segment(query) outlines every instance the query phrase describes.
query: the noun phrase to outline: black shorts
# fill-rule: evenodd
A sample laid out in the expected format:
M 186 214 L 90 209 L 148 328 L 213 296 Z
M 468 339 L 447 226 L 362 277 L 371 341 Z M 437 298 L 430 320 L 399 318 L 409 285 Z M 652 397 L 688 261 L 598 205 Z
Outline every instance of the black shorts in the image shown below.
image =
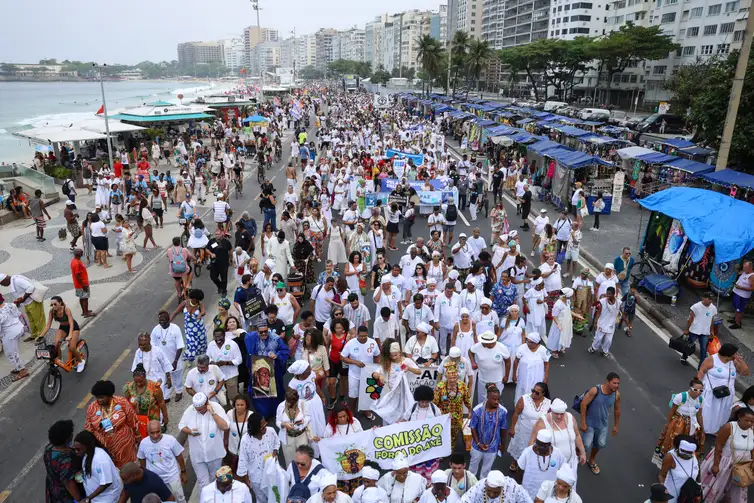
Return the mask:
M 154 213 L 156 217 L 163 217 L 164 210 L 161 208 L 153 208 L 152 210 Z
M 387 227 L 386 226 L 387 232 L 392 233 L 394 234 L 399 232 L 399 224 L 397 223 L 392 222 L 388 222 Z
M 95 250 L 100 251 L 107 251 L 109 247 L 108 238 L 99 236 L 101 237 L 92 237 L 91 240 Z
M 342 361 L 337 363 L 330 359 L 329 377 L 334 378 L 339 375 L 343 377 L 348 376 L 348 369 L 343 367 Z

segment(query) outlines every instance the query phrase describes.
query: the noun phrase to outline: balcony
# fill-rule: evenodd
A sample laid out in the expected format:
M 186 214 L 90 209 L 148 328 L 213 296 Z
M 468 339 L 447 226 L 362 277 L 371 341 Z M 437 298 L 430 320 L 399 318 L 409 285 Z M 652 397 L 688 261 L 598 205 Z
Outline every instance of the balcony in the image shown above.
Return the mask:
M 550 2 L 545 0 L 536 0 L 533 6 L 534 10 L 545 8 L 543 9 L 549 9 L 550 7 Z
M 546 19 L 548 16 L 548 10 L 546 9 L 542 9 L 544 10 L 540 10 L 533 13 L 532 18 L 534 20 Z
M 525 14 L 527 15 L 519 16 L 517 19 L 517 24 L 519 24 L 530 23 L 532 19 L 532 15 L 530 14 Z
M 531 12 L 533 9 L 533 5 L 532 3 L 528 3 L 530 4 L 520 6 L 518 9 L 518 14 L 529 12 Z
M 517 36 L 515 40 L 515 44 L 518 45 L 528 43 L 531 41 L 531 37 L 529 33 L 526 34 Z
M 515 27 L 517 23 L 515 18 L 511 19 L 509 19 L 504 22 L 504 28 L 510 28 Z
M 525 24 L 527 25 L 522 25 L 517 27 L 515 32 L 516 34 L 529 33 L 531 30 L 531 24 Z

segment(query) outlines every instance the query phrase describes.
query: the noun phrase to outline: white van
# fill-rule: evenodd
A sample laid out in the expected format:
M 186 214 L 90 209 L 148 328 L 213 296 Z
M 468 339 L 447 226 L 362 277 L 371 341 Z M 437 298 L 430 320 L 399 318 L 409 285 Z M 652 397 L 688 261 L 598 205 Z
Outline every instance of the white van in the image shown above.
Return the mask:
M 592 108 L 584 108 L 579 115 L 579 119 L 584 120 L 599 121 L 604 122 L 608 122 L 610 118 L 610 111 L 606 109 Z
M 543 110 L 546 112 L 552 112 L 558 109 L 559 108 L 566 107 L 569 105 L 565 102 L 553 101 L 546 101 Z

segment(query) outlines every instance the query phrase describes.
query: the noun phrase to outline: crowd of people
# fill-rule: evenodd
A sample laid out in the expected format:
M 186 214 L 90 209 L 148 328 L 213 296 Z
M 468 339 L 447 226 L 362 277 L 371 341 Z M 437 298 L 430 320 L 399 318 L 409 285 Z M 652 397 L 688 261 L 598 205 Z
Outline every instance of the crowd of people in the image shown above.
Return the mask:
M 594 277 L 589 269 L 578 269 L 580 226 L 564 211 L 551 223 L 544 209 L 528 228 L 531 199 L 522 159 L 497 164 L 462 156 L 456 160 L 441 137 L 441 121 L 413 117 L 397 105 L 374 109 L 372 94 L 319 87 L 263 109 L 279 139 L 288 125 L 293 134 L 281 206 L 268 179 L 260 187 L 263 226 L 259 235 L 260 253 L 255 254 L 256 223 L 247 213 L 234 222 L 221 182 L 190 164 L 182 193 L 154 191 L 141 205 L 154 210 L 155 199 L 167 209 L 170 194 L 188 228 L 188 243 L 176 238 L 167 252 L 169 272 L 179 298 L 176 310 L 157 314 L 157 326 L 136 336 L 131 380 L 118 389 L 110 380 L 94 383 L 83 429 L 77 434 L 71 420 L 53 424 L 45 454 L 48 502 L 185 501 L 186 465 L 181 444 L 166 431 L 173 422 L 165 403 L 190 399 L 176 427 L 185 436 L 202 501 L 270 501 L 267 459 L 278 459 L 279 479 L 289 501 L 381 503 L 441 502 L 542 503 L 583 501 L 576 490 L 585 469 L 599 476 L 598 454 L 619 431 L 621 419 L 620 375 L 610 371 L 601 384 L 584 391 L 572 406 L 549 392 L 551 360 L 567 358 L 575 333 L 595 330 L 589 351 L 609 358 L 612 336 L 623 322 L 630 331 L 636 300 L 628 279 L 633 262 L 628 248 Z M 734 405 L 735 377 L 750 372 L 735 346 L 725 343 L 716 354 L 705 356 L 688 390 L 675 395 L 653 459 L 661 471 L 648 501 L 685 501 L 704 490 L 705 501 L 746 501 L 746 488 L 735 484 L 741 460 L 751 460 L 754 390 Z M 421 421 L 448 414 L 451 428 L 449 457 L 415 463 L 400 455 L 386 472 L 371 460 L 358 473 L 337 477 L 318 460 L 321 440 L 406 421 Z M 192 286 L 192 272 L 207 258 L 217 291 L 218 315 L 206 322 L 208 294 Z M 0 305 L 3 340 L 34 287 L 16 279 L 13 303 Z M 218 194 L 212 208 L 217 230 L 213 238 L 194 212 L 199 182 Z M 456 221 L 466 209 L 475 221 L 489 194 L 494 195 L 489 227 L 455 234 Z M 505 189 L 518 198 L 524 225 L 513 230 L 500 196 Z M 63 338 L 78 326 L 70 309 L 57 304 L 49 319 L 59 321 Z M 235 135 L 231 127 L 212 141 L 222 156 L 221 176 L 232 151 Z M 367 377 L 382 385 L 380 397 L 370 404 L 360 403 L 360 382 Z M 411 388 L 409 382 L 425 368 L 437 368 L 437 382 Z M 497 456 L 512 456 L 507 475 L 492 468 Z M 298 122 L 302 113 L 314 117 L 315 139 Z M 228 270 L 233 265 L 238 288 L 228 297 Z M 513 403 L 506 407 L 501 394 L 506 385 L 515 389 Z M 423 204 L 428 192 L 442 192 L 442 204 Z M 716 435 L 716 446 L 704 457 L 705 435 Z M 384 182 L 395 182 L 386 201 L 377 196 Z M 398 263 L 387 261 L 399 244 L 406 247 Z M 401 151 L 406 166 L 397 166 L 387 152 Z M 532 255 L 521 251 L 532 230 Z M 266 308 L 249 311 L 259 298 Z M 226 236 L 235 230 L 235 248 Z M 184 327 L 172 322 L 182 313 Z M 99 261 L 106 267 L 107 246 Z M 266 148 L 259 131 L 256 145 Z

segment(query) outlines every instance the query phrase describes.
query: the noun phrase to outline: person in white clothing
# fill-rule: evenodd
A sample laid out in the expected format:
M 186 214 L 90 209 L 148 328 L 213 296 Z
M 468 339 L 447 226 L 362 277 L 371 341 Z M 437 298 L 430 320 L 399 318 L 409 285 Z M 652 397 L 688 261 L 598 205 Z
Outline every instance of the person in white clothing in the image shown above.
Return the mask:
M 420 498 L 426 487 L 426 479 L 419 474 L 409 470 L 409 463 L 407 457 L 400 453 L 393 459 L 393 469 L 381 477 L 377 485 L 387 493 L 389 498 L 388 503 L 411 503 Z
M 448 476 L 444 470 L 437 470 L 431 474 L 431 487 L 425 490 L 420 498 L 418 503 L 460 503 L 460 498 L 456 492 L 448 486 Z
M 172 364 L 165 356 L 163 352 L 152 347 L 150 334 L 144 333 L 140 333 L 137 337 L 139 347 L 134 354 L 131 370 L 135 370 L 138 364 L 142 364 L 147 374 L 147 380 L 156 382 L 161 385 L 165 384 L 168 388 L 172 387 L 172 380 L 171 376 L 172 368 Z
M 582 500 L 575 490 L 576 478 L 576 473 L 568 464 L 564 464 L 556 471 L 556 480 L 552 481 L 543 481 L 534 498 L 534 502 L 551 503 L 555 503 L 563 501 L 570 503 L 582 503 Z
M 197 356 L 196 361 L 196 367 L 190 370 L 187 374 L 185 382 L 186 391 L 189 395 L 194 396 L 199 393 L 203 393 L 211 401 L 218 402 L 217 396 L 224 384 L 224 376 L 218 365 L 211 365 L 209 356 L 205 354 Z
M 743 264 L 741 273 L 735 283 L 732 296 L 735 313 L 734 317 L 730 322 L 729 328 L 734 329 L 740 329 L 743 318 L 743 315 L 754 290 L 754 262 L 747 260 Z
M 466 287 L 460 294 L 460 305 L 461 309 L 467 309 L 469 314 L 472 316 L 481 311 L 481 306 L 484 296 L 483 292 L 479 290 L 472 276 L 468 276 L 466 282 Z
M 688 336 L 688 342 L 694 342 L 699 341 L 700 352 L 699 367 L 706 358 L 707 352 L 706 349 L 710 336 L 717 336 L 717 326 L 714 322 L 718 312 L 716 307 L 713 303 L 712 292 L 706 292 L 702 294 L 702 299 L 691 306 L 686 330 L 683 333 Z M 689 355 L 682 355 L 681 360 L 685 363 Z
M 492 301 L 488 298 L 482 298 L 480 305 L 480 310 L 472 313 L 471 319 L 475 324 L 475 330 L 480 333 L 487 331 L 491 331 L 497 335 L 499 339 L 502 333 L 502 329 L 499 317 L 497 313 L 491 309 Z
M 543 482 L 548 481 L 554 481 L 558 470 L 565 464 L 565 458 L 563 454 L 552 445 L 552 433 L 548 430 L 540 430 L 537 434 L 536 439 L 533 444 L 525 448 L 517 460 L 518 469 L 523 472 L 521 484 L 532 499 L 535 498 Z
M 381 487 L 376 486 L 380 476 L 379 471 L 367 465 L 362 470 L 362 485 L 356 488 L 352 496 L 353 503 L 384 503 L 390 501 L 387 492 Z
M 236 474 L 245 484 L 250 485 L 256 496 L 257 503 L 267 503 L 267 493 L 261 489 L 264 476 L 264 466 L 267 456 L 277 457 L 280 446 L 280 440 L 274 429 L 267 426 L 267 420 L 260 414 L 252 414 L 248 421 L 248 432 L 242 437 L 238 455 L 238 466 Z
M 611 287 L 616 288 L 618 284 L 618 280 L 613 263 L 607 262 L 604 271 L 595 278 L 594 285 L 594 298 L 598 300 L 604 297 L 606 294 L 607 289 Z
M 337 487 L 337 478 L 335 474 L 328 473 L 321 478 L 321 492 L 314 494 L 308 499 L 306 503 L 352 503 L 351 497 L 347 494 L 340 491 Z
M 425 322 L 420 322 L 416 328 L 416 333 L 408 339 L 404 348 L 404 354 L 408 357 L 413 359 L 418 365 L 427 367 L 435 364 L 439 358 L 439 348 L 436 340 L 430 336 L 432 329 L 430 324 Z
M 677 503 L 682 488 L 688 479 L 697 480 L 700 474 L 700 468 L 698 459 L 696 455 L 697 445 L 693 437 L 686 435 L 679 435 L 675 440 L 677 447 L 667 453 L 663 460 L 661 471 L 658 477 L 659 481 L 665 485 L 673 499 L 669 500 L 672 503 Z M 736 501 L 732 497 L 729 501 Z
M 188 442 L 191 462 L 197 477 L 197 483 L 199 487 L 204 487 L 210 484 L 212 475 L 222 466 L 222 459 L 227 455 L 223 443 L 223 432 L 229 429 L 224 410 L 218 403 L 210 402 L 204 393 L 199 392 L 193 396 L 192 405 L 185 410 L 178 426 L 180 431 L 188 435 Z
M 138 449 L 137 458 L 142 467 L 158 475 L 169 488 L 178 503 L 185 503 L 186 499 L 183 490 L 183 485 L 188 483 L 185 462 L 183 455 L 184 449 L 181 445 L 173 436 L 162 433 L 160 422 L 152 419 L 147 426 L 148 437 L 141 440 Z
M 252 497 L 249 488 L 244 483 L 234 479 L 232 469 L 228 466 L 223 466 L 214 472 L 214 482 L 202 487 L 200 499 L 200 503 L 252 503 Z
M 483 402 L 487 395 L 487 384 L 493 384 L 500 390 L 504 388 L 504 383 L 508 381 L 508 377 L 511 369 L 511 355 L 506 346 L 499 342 L 496 335 L 490 331 L 480 334 L 478 343 L 474 344 L 469 351 L 469 357 L 473 369 L 478 370 L 477 381 L 477 392 L 478 402 Z
M 401 317 L 403 306 L 400 290 L 393 285 L 390 278 L 390 275 L 385 275 L 382 279 L 380 288 L 376 289 L 373 295 L 373 299 L 375 304 L 375 311 L 380 312 L 383 307 L 386 307 L 399 318 Z
M 367 327 L 363 326 L 359 326 L 357 330 L 357 337 L 353 339 L 348 340 L 341 351 L 341 358 L 344 363 L 348 364 L 348 394 L 351 410 L 358 411 L 359 386 L 361 378 L 361 369 L 368 364 L 378 363 L 380 352 L 379 343 L 373 339 L 369 337 L 369 332 Z M 367 411 L 366 414 L 369 419 L 373 418 L 373 415 Z
M 533 286 L 527 290 L 523 298 L 524 307 L 528 309 L 529 313 L 526 318 L 526 333 L 531 334 L 535 333 L 543 337 L 546 335 L 546 320 L 547 306 L 545 298 L 546 296 L 544 281 L 541 277 L 529 283 Z
M 487 477 L 482 479 L 467 492 L 461 499 L 461 503 L 531 503 L 532 500 L 522 486 L 519 485 L 514 479 L 504 476 L 503 473 L 497 470 L 493 470 L 488 473 Z
M 389 338 L 399 339 L 399 324 L 396 316 L 389 307 L 382 307 L 379 311 L 379 316 L 376 316 L 375 319 L 373 331 L 373 335 L 376 341 L 381 344 L 381 342 Z
M 185 344 L 181 330 L 176 324 L 170 323 L 170 314 L 163 310 L 158 315 L 158 325 L 153 328 L 150 336 L 152 346 L 158 348 L 164 355 L 169 362 L 172 362 L 170 374 L 173 386 L 168 387 L 166 381 L 163 385 L 163 395 L 166 402 L 170 401 L 173 389 L 174 388 L 176 392 L 176 401 L 181 401 L 184 387 L 183 380 L 183 361 L 181 357 Z
M 472 260 L 478 260 L 479 256 L 479 253 L 487 248 L 486 242 L 484 238 L 479 235 L 481 231 L 479 227 L 473 228 L 473 235 L 467 241 L 471 250 L 471 256 Z
M 226 335 L 225 329 L 221 327 L 216 327 L 213 332 L 213 341 L 208 344 L 207 353 L 213 365 L 219 367 L 222 373 L 227 395 L 227 403 L 231 403 L 239 393 L 238 388 L 238 378 L 239 374 L 238 367 L 243 361 L 243 356 L 236 342 Z
M 454 284 L 446 283 L 444 293 L 438 296 L 435 303 L 434 317 L 435 319 L 435 328 L 439 333 L 439 346 L 441 354 L 445 356 L 450 345 L 449 340 L 452 334 L 455 324 L 460 317 L 460 310 L 461 306 L 459 294 L 455 292 Z
M 90 431 L 84 430 L 77 434 L 74 439 L 73 448 L 76 453 L 81 459 L 82 474 L 84 491 L 87 497 L 82 500 L 87 503 L 113 503 L 117 502 L 122 490 L 122 483 L 119 473 L 107 451 L 97 446 L 96 438 Z
M 603 357 L 608 357 L 616 325 L 616 320 L 619 310 L 619 304 L 615 296 L 616 288 L 611 286 L 606 289 L 606 297 L 599 300 L 592 323 L 595 327 L 593 344 L 588 348 L 589 353 L 594 353 L 598 350 L 601 350 Z
M 408 335 L 410 336 L 415 334 L 418 325 L 422 323 L 427 323 L 434 326 L 435 318 L 433 311 L 424 303 L 424 296 L 420 293 L 418 293 L 413 296 L 413 303 L 408 305 L 403 311 L 402 321 Z
M 541 239 L 541 235 L 544 231 L 546 225 L 550 223 L 549 217 L 547 215 L 547 210 L 543 208 L 540 210 L 540 214 L 535 218 L 534 223 L 534 227 L 532 233 L 532 249 L 531 256 L 535 256 L 536 250 L 540 249 L 539 248 L 539 244 Z
M 229 213 L 231 212 L 231 208 L 229 204 L 224 200 L 224 194 L 220 192 L 217 196 L 217 201 L 213 203 L 212 208 L 214 221 L 219 225 L 226 228 L 226 223 L 229 219 Z

